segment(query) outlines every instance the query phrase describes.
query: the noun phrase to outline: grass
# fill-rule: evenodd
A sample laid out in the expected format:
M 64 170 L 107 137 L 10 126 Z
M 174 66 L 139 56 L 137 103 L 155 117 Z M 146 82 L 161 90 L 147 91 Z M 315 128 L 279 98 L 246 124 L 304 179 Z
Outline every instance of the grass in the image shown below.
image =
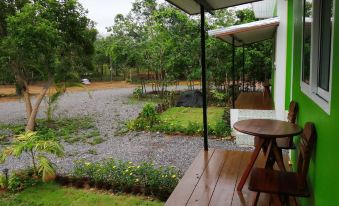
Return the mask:
M 6 193 L 0 194 L 0 206 L 135 206 L 158 206 L 163 205 L 163 203 L 155 200 L 153 201 L 145 197 L 129 195 L 113 195 L 109 193 L 105 193 L 101 192 L 79 189 L 62 187 L 52 183 L 42 184 L 35 187 L 29 188 L 21 192 L 16 194 L 12 194 Z
M 47 120 L 41 119 L 37 120 L 36 131 L 47 139 L 55 139 L 59 140 L 62 139 L 69 143 L 73 143 L 81 141 L 86 142 L 88 138 L 93 138 L 93 141 L 95 144 L 103 141 L 100 136 L 100 132 L 96 127 L 93 120 L 89 117 L 79 117 L 77 118 L 69 118 L 65 119 L 65 118 L 56 119 L 50 122 L 46 121 Z M 10 125 L 0 125 L 0 130 L 8 130 L 15 134 L 22 134 L 25 130 L 25 124 L 12 124 Z M 0 144 L 4 144 L 7 137 L 1 136 L 0 139 Z
M 203 111 L 202 108 L 180 107 L 172 107 L 167 110 L 160 115 L 160 119 L 165 122 L 171 124 L 171 123 L 176 124 L 182 125 L 183 127 L 187 127 L 191 121 L 192 122 L 197 123 L 202 125 L 203 121 L 202 116 Z M 224 112 L 224 108 L 220 107 L 209 107 L 208 110 L 208 121 L 209 123 L 212 127 L 216 125 L 218 121 L 222 119 Z

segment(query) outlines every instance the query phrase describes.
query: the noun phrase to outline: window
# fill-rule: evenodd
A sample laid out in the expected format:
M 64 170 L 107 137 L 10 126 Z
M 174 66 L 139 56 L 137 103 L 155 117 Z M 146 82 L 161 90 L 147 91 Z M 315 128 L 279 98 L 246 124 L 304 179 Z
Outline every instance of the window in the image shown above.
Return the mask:
M 302 91 L 312 99 L 326 111 L 329 113 L 330 96 L 331 88 L 332 49 L 333 28 L 334 14 L 334 0 L 304 0 L 303 13 L 303 34 L 302 61 L 301 84 Z
M 312 2 L 309 0 L 304 0 L 304 4 L 303 31 L 303 58 L 302 81 L 307 84 L 309 84 L 310 79 L 311 61 L 310 63 L 311 57 L 311 47 L 312 33 L 311 31 L 313 18 L 312 17 Z

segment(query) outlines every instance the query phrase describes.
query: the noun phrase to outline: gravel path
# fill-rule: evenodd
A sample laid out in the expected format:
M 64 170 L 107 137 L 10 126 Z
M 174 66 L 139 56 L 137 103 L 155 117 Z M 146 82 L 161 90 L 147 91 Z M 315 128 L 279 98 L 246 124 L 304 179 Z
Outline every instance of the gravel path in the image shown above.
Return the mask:
M 66 173 L 71 171 L 73 166 L 74 161 L 85 158 L 89 161 L 96 161 L 110 157 L 127 161 L 139 162 L 142 161 L 154 161 L 154 163 L 161 165 L 173 165 L 179 168 L 182 172 L 186 170 L 203 146 L 202 138 L 196 137 L 174 136 L 167 136 L 163 134 L 152 133 L 134 132 L 123 135 L 117 135 L 116 132 L 123 124 L 127 120 L 135 118 L 138 114 L 142 107 L 142 103 L 131 103 L 127 97 L 132 94 L 133 89 L 118 89 L 100 90 L 91 92 L 92 99 L 86 92 L 68 93 L 61 98 L 56 111 L 56 115 L 64 118 L 88 115 L 93 118 L 99 130 L 101 135 L 106 141 L 97 145 L 92 145 L 84 143 L 64 144 L 66 155 L 62 158 L 52 158 L 54 163 L 58 166 L 58 173 Z M 0 103 L 0 124 L 14 123 L 17 124 L 25 121 L 25 115 L 24 104 L 22 101 L 12 102 Z M 30 161 L 26 155 L 19 158 L 12 158 L 0 165 L 0 169 L 7 168 L 12 170 L 26 167 Z M 227 149 L 232 150 L 248 150 L 248 148 L 240 148 L 230 141 L 209 140 L 210 147 Z M 38 118 L 45 118 L 44 109 L 38 114 Z M 91 154 L 90 150 L 95 150 L 97 154 Z M 42 107 L 46 107 L 43 103 Z

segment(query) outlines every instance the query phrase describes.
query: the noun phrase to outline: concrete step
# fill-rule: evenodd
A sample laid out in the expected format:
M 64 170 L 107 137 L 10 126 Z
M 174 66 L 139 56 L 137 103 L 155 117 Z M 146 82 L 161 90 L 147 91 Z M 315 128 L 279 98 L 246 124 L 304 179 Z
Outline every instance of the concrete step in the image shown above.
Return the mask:
M 276 114 L 275 110 L 254 110 L 236 109 L 232 109 L 231 112 L 231 125 L 233 129 L 233 125 L 233 124 L 238 121 L 250 119 L 276 119 Z M 254 137 L 252 136 L 241 133 L 235 130 L 233 130 L 231 134 L 235 137 L 235 141 L 237 145 L 245 147 L 253 147 L 254 145 Z

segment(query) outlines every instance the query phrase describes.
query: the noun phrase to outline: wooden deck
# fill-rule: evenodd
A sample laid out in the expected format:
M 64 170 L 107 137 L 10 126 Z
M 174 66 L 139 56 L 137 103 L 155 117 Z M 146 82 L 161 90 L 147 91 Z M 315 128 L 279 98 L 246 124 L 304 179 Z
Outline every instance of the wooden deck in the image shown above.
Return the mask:
M 251 156 L 251 152 L 229 151 L 217 149 L 211 149 L 208 151 L 200 151 L 200 152 L 183 177 L 165 204 L 167 206 L 182 206 L 187 205 L 216 206 L 220 205 L 227 206 L 246 206 L 251 204 L 254 193 L 248 190 L 248 180 L 241 193 L 236 191 L 236 186 Z M 269 196 L 266 194 L 261 194 L 259 204 L 261 206 L 267 206 L 269 202 Z M 263 167 L 263 156 L 261 153 L 256 164 L 257 167 Z M 285 157 L 285 162 L 287 162 L 287 157 Z
M 235 102 L 235 108 L 238 109 L 245 109 L 264 110 L 271 110 L 274 108 L 272 98 L 268 96 L 264 96 L 262 92 L 241 92 Z

